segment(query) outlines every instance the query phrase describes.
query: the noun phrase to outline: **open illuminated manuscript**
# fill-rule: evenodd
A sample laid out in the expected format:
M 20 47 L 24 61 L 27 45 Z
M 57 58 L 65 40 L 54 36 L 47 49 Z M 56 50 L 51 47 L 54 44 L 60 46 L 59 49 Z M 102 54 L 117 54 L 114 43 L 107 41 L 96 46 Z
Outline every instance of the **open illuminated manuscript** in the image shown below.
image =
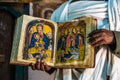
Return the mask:
M 96 21 L 94 18 L 90 17 L 82 17 L 78 19 L 70 21 L 62 22 L 57 23 L 50 20 L 40 18 L 24 15 L 17 19 L 17 22 L 14 37 L 13 45 L 11 54 L 11 58 L 10 62 L 11 64 L 22 65 L 28 65 L 31 63 L 35 63 L 37 59 L 42 60 L 47 64 L 47 65 L 60 68 L 90 68 L 94 67 L 94 58 L 95 54 L 94 49 L 88 42 L 87 37 L 90 32 L 96 29 Z

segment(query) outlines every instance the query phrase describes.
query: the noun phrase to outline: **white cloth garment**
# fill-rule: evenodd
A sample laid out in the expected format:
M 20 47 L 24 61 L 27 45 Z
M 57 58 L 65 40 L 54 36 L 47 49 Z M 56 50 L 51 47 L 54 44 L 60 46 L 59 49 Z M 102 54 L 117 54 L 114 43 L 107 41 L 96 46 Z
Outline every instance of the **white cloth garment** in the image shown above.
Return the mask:
M 120 4 L 120 0 L 109 0 L 108 2 L 102 1 L 78 1 L 71 3 L 71 1 L 66 2 L 63 4 L 53 13 L 51 18 L 53 21 L 60 22 L 68 20 L 72 20 L 79 17 L 86 16 L 91 16 L 96 18 L 97 20 L 97 28 L 99 29 L 103 28 L 112 30 L 119 31 L 120 29 L 120 23 L 119 16 L 120 8 L 119 10 Z M 85 71 L 80 74 L 73 69 L 64 69 L 62 73 L 63 73 L 63 78 L 59 76 L 59 74 L 60 70 L 58 68 L 56 75 L 57 75 L 55 79 L 56 80 L 106 80 L 106 76 L 109 75 L 111 80 L 119 80 L 120 78 L 120 67 L 119 62 L 120 64 L 120 59 L 113 55 L 114 57 L 111 58 L 111 53 L 107 47 L 103 46 L 96 54 L 95 63 L 95 68 L 89 68 L 85 69 Z M 72 76 L 73 75 L 72 73 L 76 74 L 78 79 L 73 79 Z M 113 64 L 111 66 L 111 59 L 113 60 Z

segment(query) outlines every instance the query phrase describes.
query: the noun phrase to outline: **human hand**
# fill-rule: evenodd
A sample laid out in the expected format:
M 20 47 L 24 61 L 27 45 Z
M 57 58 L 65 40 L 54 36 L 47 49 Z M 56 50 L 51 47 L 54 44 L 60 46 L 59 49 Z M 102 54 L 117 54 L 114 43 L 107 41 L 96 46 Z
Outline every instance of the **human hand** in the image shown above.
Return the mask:
M 95 30 L 88 35 L 88 41 L 90 44 L 91 45 L 94 47 L 100 46 L 103 45 L 108 45 L 112 43 L 114 37 L 114 33 L 111 31 L 104 29 L 98 29 L 100 30 Z
M 36 63 L 35 64 L 33 63 L 30 64 L 30 66 L 32 69 L 33 70 L 37 70 L 46 71 L 46 72 L 50 70 L 52 67 L 48 66 L 44 61 L 40 59 L 36 59 Z

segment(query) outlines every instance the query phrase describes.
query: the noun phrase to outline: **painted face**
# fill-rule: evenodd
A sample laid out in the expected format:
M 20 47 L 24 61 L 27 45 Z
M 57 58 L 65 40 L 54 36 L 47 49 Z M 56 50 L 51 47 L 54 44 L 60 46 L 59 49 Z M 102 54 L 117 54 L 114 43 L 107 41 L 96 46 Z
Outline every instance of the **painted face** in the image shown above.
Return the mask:
M 78 38 L 81 39 L 83 38 L 79 35 Z
M 31 27 L 29 32 L 30 34 L 34 33 L 34 29 L 32 28 Z
M 52 39 L 52 33 L 50 32 L 47 34 L 49 39 Z
M 72 29 L 70 27 L 69 32 L 70 33 L 72 33 Z
M 62 37 L 63 35 L 64 37 L 65 33 L 62 29 L 61 34 Z
M 40 37 L 37 33 L 35 36 L 35 39 L 39 40 L 40 38 Z
M 38 34 L 43 35 L 43 30 L 42 26 L 38 26 L 37 28 Z
M 45 50 L 42 50 L 41 53 L 44 54 L 45 54 Z
M 65 41 L 65 39 L 66 38 L 62 37 L 62 41 Z

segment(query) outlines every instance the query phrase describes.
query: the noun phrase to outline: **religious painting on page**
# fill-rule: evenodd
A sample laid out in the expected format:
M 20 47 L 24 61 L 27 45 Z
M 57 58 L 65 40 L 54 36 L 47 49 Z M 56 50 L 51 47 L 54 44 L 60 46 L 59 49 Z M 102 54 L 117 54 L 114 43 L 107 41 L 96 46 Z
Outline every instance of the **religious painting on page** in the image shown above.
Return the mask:
M 91 67 L 91 64 L 93 67 L 94 61 L 93 63 L 94 57 L 94 49 L 88 44 L 87 40 L 87 36 L 92 30 L 96 29 L 96 25 L 95 20 L 90 18 L 84 17 L 76 20 L 60 23 L 62 22 L 58 23 L 57 43 L 57 45 L 56 58 L 55 56 L 56 60 L 56 66 L 58 66 L 58 67 L 62 65 L 63 67 L 67 67 L 68 68 L 70 64 L 70 68 L 73 67 L 78 67 L 76 68 L 80 67 L 84 68 L 87 67 Z

